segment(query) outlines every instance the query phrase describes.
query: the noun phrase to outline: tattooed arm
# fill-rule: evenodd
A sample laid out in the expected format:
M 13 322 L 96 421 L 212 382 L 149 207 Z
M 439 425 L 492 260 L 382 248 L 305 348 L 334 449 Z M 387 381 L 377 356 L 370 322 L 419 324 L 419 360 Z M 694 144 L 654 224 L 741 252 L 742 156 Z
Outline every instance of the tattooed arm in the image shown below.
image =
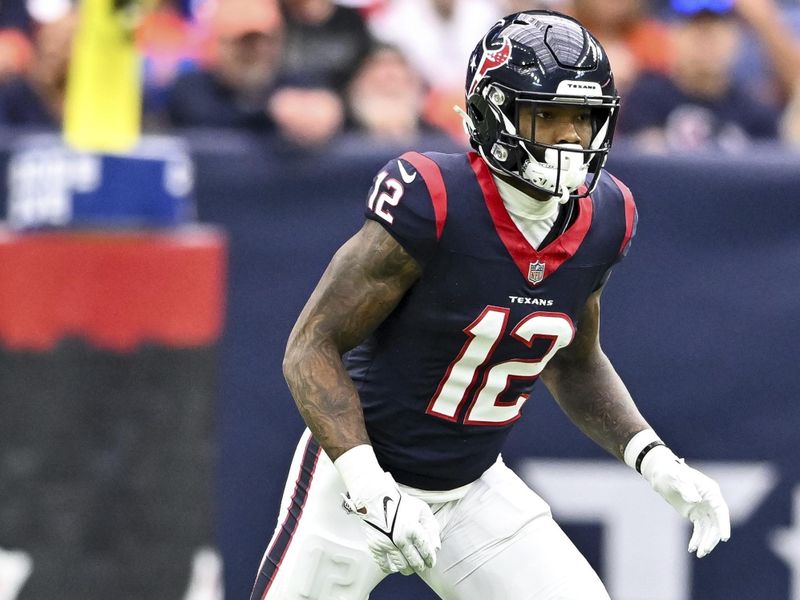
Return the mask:
M 341 247 L 330 263 L 298 319 L 289 337 L 283 367 L 285 377 L 300 412 L 309 428 L 331 459 L 335 460 L 347 450 L 361 444 L 369 444 L 357 391 L 342 362 L 341 355 L 361 342 L 387 317 L 421 273 L 416 261 L 378 223 L 368 220 L 360 231 Z
M 284 360 L 284 374 L 295 401 L 309 429 L 333 462 L 347 490 L 342 506 L 360 519 L 371 555 L 383 572 L 421 573 L 435 564 L 437 552 L 441 546 L 439 526 L 430 508 L 425 502 L 401 492 L 391 475 L 381 468 L 370 444 L 357 391 L 342 362 L 342 354 L 357 345 L 387 317 L 420 275 L 419 265 L 380 224 L 368 220 L 359 232 L 341 247 L 332 260 L 302 312 L 290 335 Z
M 638 432 L 650 428 L 638 410 L 624 384 L 601 348 L 599 343 L 600 291 L 596 291 L 588 300 L 580 319 L 580 324 L 575 338 L 571 344 L 557 353 L 542 373 L 542 379 L 568 417 L 588 436 L 607 451 L 621 459 L 628 441 Z

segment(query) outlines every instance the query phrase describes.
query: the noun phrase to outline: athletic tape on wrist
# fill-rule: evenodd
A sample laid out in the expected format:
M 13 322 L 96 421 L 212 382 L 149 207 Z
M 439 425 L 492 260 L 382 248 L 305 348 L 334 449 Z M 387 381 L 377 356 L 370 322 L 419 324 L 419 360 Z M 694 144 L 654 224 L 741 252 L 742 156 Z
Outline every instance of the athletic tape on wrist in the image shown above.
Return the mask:
M 370 493 L 372 488 L 383 482 L 384 472 L 380 466 L 371 445 L 363 444 L 350 449 L 337 458 L 333 463 L 343 481 L 348 492 L 353 496 L 359 498 Z

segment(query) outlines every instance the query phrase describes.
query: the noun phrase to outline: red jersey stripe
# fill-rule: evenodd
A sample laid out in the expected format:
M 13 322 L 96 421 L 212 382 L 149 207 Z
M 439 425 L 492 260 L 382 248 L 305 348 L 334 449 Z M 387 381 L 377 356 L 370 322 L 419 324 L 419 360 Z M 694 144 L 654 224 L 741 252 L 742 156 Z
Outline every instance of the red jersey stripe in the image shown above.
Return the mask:
M 591 196 L 580 198 L 578 206 L 579 214 L 567 231 L 539 251 L 532 247 L 516 226 L 506 210 L 488 167 L 478 153 L 470 152 L 469 157 L 471 166 L 476 175 L 498 235 L 523 275 L 527 280 L 531 264 L 540 261 L 546 264 L 543 279 L 552 274 L 565 262 L 574 256 L 588 232 L 592 222 L 593 206 Z
M 427 187 L 432 200 L 435 216 L 437 241 L 441 238 L 446 220 L 447 214 L 447 194 L 443 178 L 439 167 L 435 162 L 421 154 L 416 152 L 408 152 L 399 157 L 412 165 L 421 175 Z

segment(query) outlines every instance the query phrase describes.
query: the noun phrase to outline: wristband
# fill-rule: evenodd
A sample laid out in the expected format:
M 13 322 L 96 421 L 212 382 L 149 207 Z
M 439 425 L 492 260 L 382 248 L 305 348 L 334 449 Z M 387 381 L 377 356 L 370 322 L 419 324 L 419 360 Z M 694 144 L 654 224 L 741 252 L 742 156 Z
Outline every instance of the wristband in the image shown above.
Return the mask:
M 624 452 L 623 457 L 626 464 L 641 474 L 641 464 L 645 457 L 653 448 L 666 445 L 663 442 L 652 429 L 646 429 L 635 434 L 630 440 L 626 446 Z
M 667 446 L 663 444 L 657 444 L 644 453 L 640 462 L 640 473 L 648 482 L 652 483 L 657 474 L 671 467 L 676 463 L 684 463 L 683 459 L 678 458 Z

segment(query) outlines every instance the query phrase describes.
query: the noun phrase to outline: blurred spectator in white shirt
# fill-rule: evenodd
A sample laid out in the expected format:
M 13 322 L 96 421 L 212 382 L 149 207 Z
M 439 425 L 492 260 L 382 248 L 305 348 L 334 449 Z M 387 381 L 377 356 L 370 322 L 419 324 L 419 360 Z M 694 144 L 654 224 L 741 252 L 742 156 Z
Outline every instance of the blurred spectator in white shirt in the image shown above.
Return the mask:
M 429 89 L 425 111 L 429 120 L 446 130 L 455 137 L 465 141 L 460 117 L 453 112 L 453 104 L 464 105 L 464 68 L 477 41 L 481 39 L 490 26 L 505 14 L 496 0 L 387 0 L 382 6 L 370 11 L 369 24 L 373 35 L 379 40 L 398 47 L 406 57 L 413 68 L 421 74 Z

